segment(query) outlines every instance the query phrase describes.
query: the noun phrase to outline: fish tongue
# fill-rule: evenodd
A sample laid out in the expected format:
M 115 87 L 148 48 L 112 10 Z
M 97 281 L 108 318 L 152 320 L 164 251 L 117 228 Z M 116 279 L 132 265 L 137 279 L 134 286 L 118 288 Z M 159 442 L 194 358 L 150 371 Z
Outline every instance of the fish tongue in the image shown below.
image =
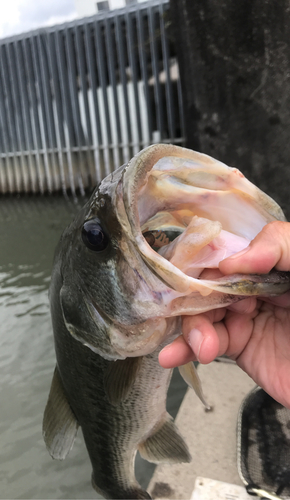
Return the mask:
M 211 221 L 207 219 L 195 216 L 194 215 L 184 232 L 168 245 L 161 248 L 159 252 L 162 256 L 168 260 L 176 267 L 189 276 L 197 278 L 205 267 L 202 263 L 204 259 L 212 254 L 212 249 L 209 245 L 221 233 L 221 224 L 217 221 Z
M 207 270 L 218 270 L 219 262 L 227 257 L 247 247 L 249 243 L 248 239 L 221 229 L 221 224 L 217 221 L 213 221 L 197 216 L 193 216 L 188 225 L 181 234 L 168 244 L 161 245 L 162 238 L 158 237 L 160 245 L 158 253 L 186 276 L 194 279 L 189 286 L 183 289 L 173 286 L 177 292 L 184 292 L 185 296 L 192 292 L 199 292 L 203 296 L 208 296 L 214 291 L 234 295 L 246 296 L 250 295 L 273 296 L 286 292 L 290 287 L 289 273 L 278 273 L 274 271 L 269 275 L 264 276 L 252 275 L 238 275 L 219 277 L 205 277 L 202 273 Z M 183 229 L 178 225 L 178 210 L 168 217 L 164 215 L 156 216 L 155 223 L 160 221 L 159 231 L 154 229 L 152 233 L 168 234 L 168 229 Z M 166 303 L 177 297 L 171 293 L 166 296 Z M 146 230 L 157 226 L 151 226 L 151 219 Z M 203 310 L 209 310 L 208 306 Z
M 247 247 L 249 243 L 247 239 L 233 234 L 227 231 L 221 230 L 221 224 L 217 221 L 212 221 L 194 215 L 184 232 L 168 245 L 163 247 L 157 252 L 186 274 L 197 279 L 205 268 L 218 268 L 220 261 Z
M 198 253 L 194 255 L 192 260 L 188 262 L 188 265 L 182 269 L 185 274 L 192 277 L 200 277 L 201 272 L 205 269 L 218 269 L 220 262 L 230 256 L 244 249 L 249 245 L 249 241 L 245 238 L 235 235 L 226 231 L 222 230 L 219 235 L 203 248 Z

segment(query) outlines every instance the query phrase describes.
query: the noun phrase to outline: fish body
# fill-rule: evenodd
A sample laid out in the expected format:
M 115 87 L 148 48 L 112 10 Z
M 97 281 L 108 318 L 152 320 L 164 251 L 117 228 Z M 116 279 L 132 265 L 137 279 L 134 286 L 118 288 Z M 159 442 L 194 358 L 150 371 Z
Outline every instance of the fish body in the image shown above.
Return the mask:
M 50 454 L 55 458 L 63 459 L 72 447 L 78 427 L 81 426 L 93 469 L 93 487 L 106 498 L 150 498 L 149 494 L 140 488 L 134 476 L 134 460 L 137 449 L 146 460 L 157 462 L 188 462 L 190 456 L 186 445 L 165 409 L 166 396 L 171 372 L 160 367 L 157 360 L 160 349 L 180 334 L 181 315 L 202 313 L 213 308 L 226 306 L 248 295 L 274 295 L 289 290 L 289 275 L 274 272 L 268 276 L 234 276 L 203 280 L 203 270 L 217 269 L 219 260 L 245 247 L 266 224 L 273 220 L 285 220 L 279 205 L 244 178 L 242 174 L 204 155 L 171 145 L 154 145 L 141 152 L 126 165 L 121 167 L 103 181 L 69 227 L 64 231 L 56 252 L 50 289 L 50 300 L 57 362 L 43 422 L 43 435 Z M 192 368 L 181 367 L 181 372 L 189 384 L 196 387 L 195 375 Z M 201 389 L 197 388 L 197 392 L 203 400 Z
M 144 357 L 113 361 L 106 360 L 78 342 L 63 330 L 56 345 L 57 357 L 57 367 L 54 374 L 54 381 L 45 414 L 46 441 L 53 458 L 63 459 L 71 448 L 79 425 L 82 429 L 83 435 L 93 468 L 92 483 L 95 489 L 106 498 L 126 498 L 131 499 L 150 498 L 149 494 L 141 489 L 135 478 L 134 471 L 134 462 L 137 448 L 144 458 L 157 463 L 164 461 L 170 462 L 189 461 L 190 457 L 187 447 L 167 412 L 165 407 L 167 391 L 171 374 L 170 370 L 163 370 L 158 363 L 158 350 Z

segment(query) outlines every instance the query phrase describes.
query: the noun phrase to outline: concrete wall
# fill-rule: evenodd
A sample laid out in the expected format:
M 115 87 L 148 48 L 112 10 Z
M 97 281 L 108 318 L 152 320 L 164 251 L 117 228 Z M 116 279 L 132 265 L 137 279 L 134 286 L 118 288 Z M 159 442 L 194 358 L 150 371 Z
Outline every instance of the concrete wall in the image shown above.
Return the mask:
M 175 26 L 175 36 L 178 41 L 177 48 L 183 94 L 188 147 L 207 153 L 231 165 L 239 168 L 259 186 L 278 201 L 290 216 L 288 207 L 290 172 L 290 46 L 289 41 L 290 19 L 290 0 L 240 0 L 236 2 L 229 0 L 171 0 L 172 21 Z

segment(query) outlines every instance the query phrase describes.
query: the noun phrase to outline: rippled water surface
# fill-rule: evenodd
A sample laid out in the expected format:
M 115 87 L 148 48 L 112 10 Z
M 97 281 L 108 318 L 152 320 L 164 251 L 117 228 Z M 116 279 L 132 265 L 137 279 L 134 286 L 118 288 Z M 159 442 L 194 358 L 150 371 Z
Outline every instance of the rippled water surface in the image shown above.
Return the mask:
M 48 394 L 55 363 L 55 359 L 48 301 L 48 290 L 54 249 L 63 230 L 81 205 L 68 202 L 60 197 L 38 198 L 13 198 L 0 198 L 0 376 L 0 499 L 7 499 L 79 499 L 100 498 L 90 485 L 91 467 L 80 431 L 73 448 L 66 460 L 60 462 L 52 460 L 47 452 L 41 435 L 42 417 Z M 185 391 L 184 383 L 175 374 L 168 401 L 170 414 L 175 415 Z M 146 487 L 154 469 L 153 465 L 143 461 L 137 457 L 136 474 L 143 487 Z

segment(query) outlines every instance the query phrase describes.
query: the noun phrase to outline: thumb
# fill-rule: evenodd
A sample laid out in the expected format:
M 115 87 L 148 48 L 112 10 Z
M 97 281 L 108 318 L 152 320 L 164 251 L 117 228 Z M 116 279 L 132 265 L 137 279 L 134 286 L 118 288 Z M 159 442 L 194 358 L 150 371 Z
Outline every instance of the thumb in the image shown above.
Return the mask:
M 290 271 L 290 223 L 286 222 L 276 221 L 266 225 L 258 235 L 254 238 L 247 248 L 220 262 L 219 268 L 223 274 L 244 273 L 250 273 L 264 274 L 269 273 L 272 268 L 282 271 Z

